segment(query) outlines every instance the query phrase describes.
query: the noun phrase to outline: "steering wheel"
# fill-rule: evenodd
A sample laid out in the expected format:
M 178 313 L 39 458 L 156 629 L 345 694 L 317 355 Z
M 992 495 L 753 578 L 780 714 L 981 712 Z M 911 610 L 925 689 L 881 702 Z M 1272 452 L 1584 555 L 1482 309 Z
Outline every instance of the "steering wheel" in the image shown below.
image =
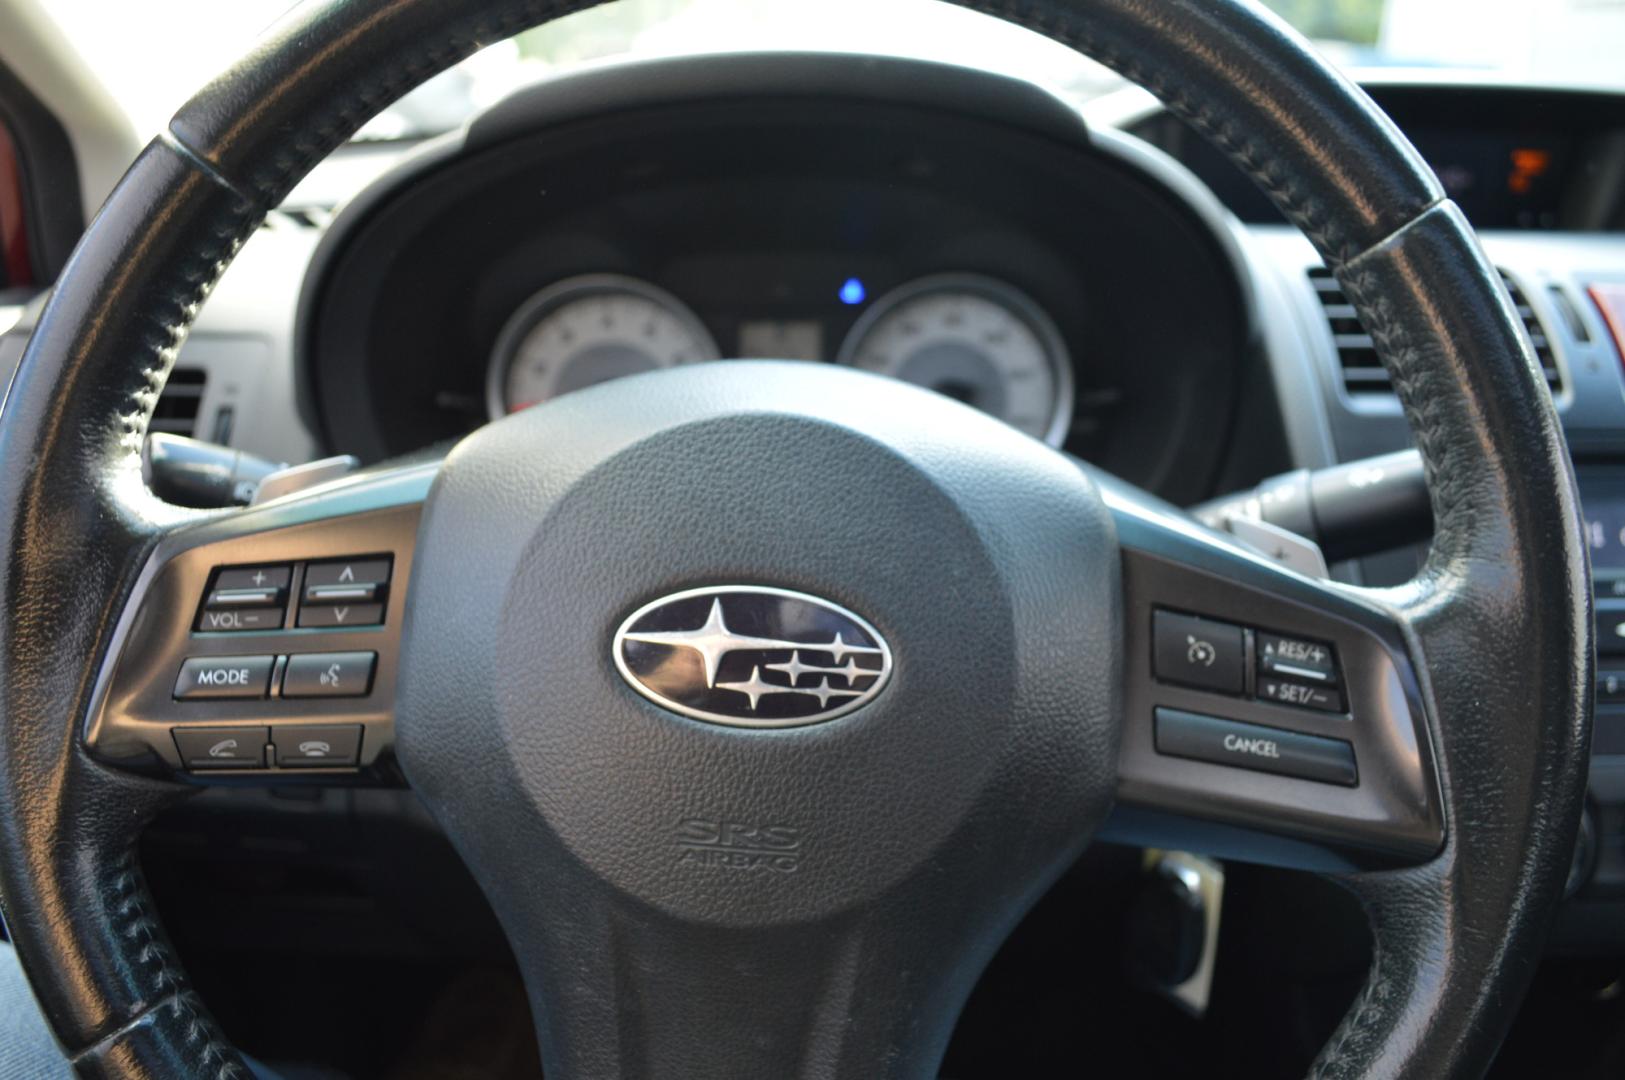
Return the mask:
M 77 248 L 35 330 L 4 407 L 0 485 L 0 893 L 15 946 L 55 1031 L 82 1075 L 163 1078 L 247 1075 L 166 943 L 133 854 L 138 830 L 198 778 L 340 778 L 396 760 L 490 897 L 526 978 L 548 1076 L 932 1076 L 969 988 L 1008 930 L 1096 835 L 1217 852 L 1333 873 L 1364 901 L 1376 942 L 1368 983 L 1315 1067 L 1316 1076 L 1469 1076 L 1488 1065 L 1537 960 L 1574 841 L 1585 785 L 1592 671 L 1588 565 L 1567 451 L 1529 343 L 1467 223 L 1399 132 L 1366 97 L 1259 6 L 1226 0 L 1034 0 L 970 3 L 1094 56 L 1155 93 L 1226 152 L 1312 240 L 1372 331 L 1425 459 L 1437 529 L 1426 567 L 1407 587 L 1379 592 L 1310 579 L 1271 563 L 1155 501 L 945 398 L 848 370 L 773 362 L 691 366 L 603 385 L 477 430 L 439 464 L 384 469 L 245 511 L 205 515 L 162 504 L 144 487 L 137 459 L 154 403 L 195 312 L 242 242 L 306 171 L 387 102 L 481 46 L 588 3 L 517 0 L 404 0 L 305 7 L 187 105 L 134 163 Z M 285 566 L 275 625 L 248 637 L 206 632 L 202 597 L 225 588 L 220 567 Z M 369 628 L 294 624 L 337 564 L 368 556 L 388 612 Z M 1277 644 L 1335 683 L 1341 711 L 1294 708 L 1266 690 Z M 337 763 L 288 740 L 320 729 L 361 740 Z M 198 723 L 234 743 L 198 750 Z M 265 669 L 220 658 L 263 651 Z

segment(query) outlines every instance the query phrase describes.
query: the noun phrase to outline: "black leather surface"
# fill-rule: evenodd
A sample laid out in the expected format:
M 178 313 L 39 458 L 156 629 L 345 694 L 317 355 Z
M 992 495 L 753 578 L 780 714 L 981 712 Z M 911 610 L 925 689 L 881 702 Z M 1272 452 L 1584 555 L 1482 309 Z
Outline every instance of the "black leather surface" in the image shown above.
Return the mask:
M 1368 985 L 1315 1068 L 1317 1076 L 1475 1076 L 1488 1064 L 1533 972 L 1571 857 L 1586 785 L 1593 672 L 1589 570 L 1567 450 L 1550 408 L 1529 408 L 1545 385 L 1503 294 L 1486 286 L 1493 276 L 1459 210 L 1448 205 L 1435 208 L 1390 241 L 1346 265 L 1338 274 L 1388 364 L 1428 470 L 1436 532 L 1429 563 L 1416 581 L 1393 596 L 1415 635 L 1433 714 L 1448 820 L 1446 849 L 1437 860 L 1413 870 L 1353 880 L 1372 918 L 1376 953 Z
M 1432 470 L 1441 541 L 1427 577 L 1394 599 L 1414 615 L 1419 655 L 1432 670 L 1451 839 L 1436 865 L 1351 883 L 1367 898 L 1378 935 L 1372 982 L 1317 1069 L 1324 1075 L 1469 1075 L 1489 1061 L 1536 959 L 1583 793 L 1587 710 L 1587 588 L 1571 479 L 1551 408 L 1494 274 L 1445 208 L 1368 256 L 1358 257 L 1440 198 L 1424 167 L 1368 102 L 1256 9 L 1212 0 L 1106 0 L 1071 4 L 1036 0 L 989 9 L 1095 55 L 1156 90 L 1250 173 L 1336 266 L 1391 364 Z M 239 1066 L 190 999 L 126 861 L 129 839 L 170 791 L 116 777 L 85 759 L 75 737 L 92 669 L 142 551 L 167 514 L 141 491 L 133 452 L 191 310 L 260 213 L 377 108 L 471 50 L 574 5 L 463 0 L 403 0 L 397 3 L 320 5 L 301 14 L 181 112 L 171 130 L 189 149 L 149 148 L 82 244 L 31 342 L 0 425 L 0 551 L 0 716 L 0 884 L 19 949 L 55 1028 L 92 1076 L 231 1076 Z M 240 199 L 193 167 L 194 154 L 224 175 Z
M 461 443 L 442 469 L 419 530 L 397 698 L 396 746 L 409 779 L 450 835 L 500 915 L 531 993 L 548 1075 L 750 1078 L 812 1074 L 857 1080 L 933 1076 L 965 996 L 1007 930 L 1080 851 L 1111 805 L 1121 708 L 1122 590 L 1112 522 L 1092 483 L 1061 456 L 989 417 L 914 386 L 823 364 L 740 362 L 689 366 L 601 385 L 485 428 Z M 802 591 L 869 613 L 895 655 L 896 673 L 872 704 L 832 722 L 764 734 L 674 717 L 633 692 L 606 659 L 617 624 L 645 602 L 699 585 L 754 583 Z M 795 830 L 798 861 L 793 871 L 727 869 L 683 857 L 681 822 L 699 820 Z
M 0 888 L 7 925 L 55 1032 L 71 1051 L 93 1045 L 151 1009 L 179 1001 L 187 982 L 148 903 L 132 848 L 140 824 L 181 790 L 111 772 L 86 756 L 79 734 L 97 661 L 141 560 L 159 530 L 186 517 L 145 493 L 137 456 L 146 422 L 195 304 L 256 218 L 238 199 L 160 146 L 138 159 L 68 266 L 67 277 L 41 318 L 0 417 L 0 552 L 0 718 Z M 198 1010 L 187 1027 L 208 1032 L 207 1015 Z M 135 267 L 160 265 L 163 273 L 129 274 Z

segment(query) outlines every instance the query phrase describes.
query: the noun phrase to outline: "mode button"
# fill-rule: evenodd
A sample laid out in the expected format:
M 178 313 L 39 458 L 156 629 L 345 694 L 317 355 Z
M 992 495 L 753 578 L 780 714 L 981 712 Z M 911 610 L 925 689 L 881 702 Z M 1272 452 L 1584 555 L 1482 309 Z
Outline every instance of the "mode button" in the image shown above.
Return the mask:
M 195 657 L 184 660 L 173 691 L 174 698 L 182 700 L 245 698 L 265 697 L 274 660 L 270 655 L 241 656 Z

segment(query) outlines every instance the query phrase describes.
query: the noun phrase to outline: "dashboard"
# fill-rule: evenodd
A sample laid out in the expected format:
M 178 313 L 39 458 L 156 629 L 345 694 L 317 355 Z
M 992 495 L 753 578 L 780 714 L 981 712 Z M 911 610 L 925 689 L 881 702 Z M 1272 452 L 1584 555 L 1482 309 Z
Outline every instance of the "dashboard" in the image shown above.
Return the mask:
M 930 64 L 793 56 L 716 58 L 586 76 L 589 122 L 545 89 L 516 97 L 458 137 L 405 163 L 330 225 L 306 282 L 299 343 L 307 413 L 328 447 L 374 461 L 458 437 L 498 416 L 606 380 L 677 364 L 763 358 L 846 364 L 937 389 L 1173 499 L 1199 499 L 1218 479 L 1214 447 L 1230 441 L 1251 343 L 1251 309 L 1224 232 L 1127 150 L 1114 152 L 1038 90 L 990 77 Z M 716 92 L 730 80 L 751 81 L 756 91 L 744 100 Z
M 1436 81 L 1368 81 L 1366 92 L 1393 118 L 1439 177 L 1444 189 L 1477 228 L 1487 230 L 1536 230 L 1597 233 L 1625 231 L 1625 118 L 1616 95 L 1573 89 L 1459 85 Z M 1252 182 L 1212 146 L 1172 115 L 1160 110 L 1129 126 L 1131 131 L 1182 160 L 1244 222 L 1256 225 L 1285 223 L 1282 216 Z
M 157 426 L 287 462 L 348 453 L 369 464 L 442 447 L 512 411 L 665 366 L 758 357 L 855 366 L 943 391 L 1182 506 L 1294 469 L 1325 467 L 1403 448 L 1411 437 L 1370 342 L 1312 248 L 1231 165 L 1151 100 L 1114 129 L 1027 82 L 915 60 L 793 54 L 672 59 L 574 74 L 514 96 L 455 133 L 415 147 L 344 147 L 245 246 L 204 307 L 160 403 Z M 1474 221 L 1537 347 L 1576 462 L 1593 545 L 1602 651 L 1591 804 L 1575 889 L 1555 933 L 1556 949 L 1625 948 L 1625 377 L 1608 298 L 1625 296 L 1625 96 L 1528 88 L 1371 80 L 1366 88 L 1415 140 Z M 226 845 L 283 946 L 393 953 L 405 941 L 302 884 L 316 860 L 335 891 L 425 905 L 401 921 L 449 926 L 469 917 L 501 948 L 477 896 L 446 900 L 393 876 L 430 858 L 455 885 L 456 863 L 401 792 L 359 789 L 303 802 L 245 791 L 212 791 L 148 843 L 150 871 L 201 953 L 242 935 L 218 853 Z M 1377 584 L 1408 579 L 1423 553 L 1408 547 L 1331 568 L 1339 579 Z M 237 848 L 232 814 L 281 839 L 296 832 L 298 856 Z M 359 838 L 382 821 L 401 828 L 396 854 L 384 859 Z M 19 356 L 32 313 L 0 342 L 0 370 Z M 378 174 L 368 185 L 319 186 L 358 169 Z

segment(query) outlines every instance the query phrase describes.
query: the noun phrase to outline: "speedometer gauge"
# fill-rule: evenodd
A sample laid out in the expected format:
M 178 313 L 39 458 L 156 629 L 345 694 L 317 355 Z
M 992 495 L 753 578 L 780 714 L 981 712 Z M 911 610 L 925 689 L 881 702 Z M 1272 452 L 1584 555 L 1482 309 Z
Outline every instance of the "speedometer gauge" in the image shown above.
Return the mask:
M 487 382 L 488 406 L 493 419 L 594 384 L 629 375 L 681 364 L 719 359 L 719 351 L 703 324 L 677 298 L 647 283 L 619 275 L 601 274 L 575 277 L 554 284 L 526 301 L 510 318 L 496 339 Z
M 919 279 L 881 297 L 857 322 L 843 344 L 837 361 L 937 390 L 1001 419 L 1028 434 L 1057 446 L 1064 439 L 1072 405 L 1072 371 L 1064 343 L 1054 324 L 1036 304 L 1014 288 L 994 279 L 972 275 L 940 275 Z

